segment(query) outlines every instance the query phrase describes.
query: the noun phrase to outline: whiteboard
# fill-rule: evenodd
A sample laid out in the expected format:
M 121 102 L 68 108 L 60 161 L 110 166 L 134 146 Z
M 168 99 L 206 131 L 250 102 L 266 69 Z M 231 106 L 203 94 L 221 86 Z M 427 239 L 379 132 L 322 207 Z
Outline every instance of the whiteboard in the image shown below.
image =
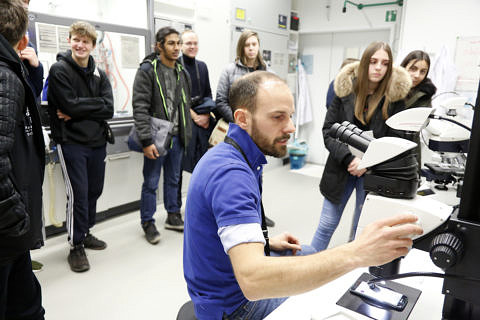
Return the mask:
M 455 56 L 455 63 L 457 68 L 458 76 L 455 91 L 468 92 L 476 92 L 477 90 L 480 77 L 480 36 L 476 37 L 457 37 Z

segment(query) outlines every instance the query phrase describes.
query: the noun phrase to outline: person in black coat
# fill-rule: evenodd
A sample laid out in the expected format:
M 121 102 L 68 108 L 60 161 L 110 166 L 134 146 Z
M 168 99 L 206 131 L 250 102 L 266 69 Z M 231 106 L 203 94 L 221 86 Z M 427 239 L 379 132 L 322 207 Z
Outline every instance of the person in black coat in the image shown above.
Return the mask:
M 386 126 L 385 121 L 388 117 L 404 109 L 404 103 L 402 99 L 407 95 L 411 85 L 411 78 L 403 68 L 392 67 L 392 55 L 390 47 L 385 42 L 374 42 L 368 46 L 364 52 L 360 61 L 346 65 L 335 79 L 335 97 L 327 112 L 323 128 L 324 143 L 330 153 L 320 183 L 320 191 L 325 198 L 319 224 L 312 241 L 312 246 L 318 251 L 326 249 L 333 233 L 337 227 L 346 204 L 352 192 L 356 188 L 356 203 L 354 217 L 350 234 L 350 239 L 354 238 L 355 233 L 365 196 L 363 185 L 363 175 L 367 169 L 357 169 L 361 159 L 353 155 L 347 145 L 329 136 L 329 129 L 333 124 L 348 121 L 365 131 L 371 130 L 376 138 L 397 134 Z
M 186 30 L 181 34 L 182 42 L 182 55 L 178 60 L 188 72 L 191 80 L 191 105 L 190 112 L 192 120 L 192 133 L 189 145 L 183 160 L 183 170 L 192 173 L 196 164 L 208 149 L 209 145 L 208 141 L 212 131 L 215 126 L 215 120 L 209 113 L 215 109 L 215 103 L 212 98 L 212 94 L 210 85 L 208 68 L 205 62 L 195 59 L 198 52 L 198 37 L 194 31 L 190 30 Z
M 40 320 L 45 318 L 41 300 L 41 286 L 32 271 L 30 249 L 43 240 L 42 231 L 42 188 L 45 160 L 45 149 L 41 125 L 34 94 L 28 83 L 26 70 L 18 55 L 19 51 L 26 48 L 28 40 L 25 34 L 28 22 L 27 14 L 21 3 L 16 0 L 2 0 L 0 4 L 0 319 L 27 319 Z
M 430 65 L 430 60 L 429 55 L 425 52 L 420 50 L 416 50 L 409 53 L 404 59 L 400 65 L 406 69 L 412 78 L 412 86 L 405 100 L 406 108 L 421 107 L 432 107 L 432 97 L 436 92 L 436 87 L 428 77 Z
M 68 259 L 71 270 L 75 272 L 87 271 L 90 267 L 84 248 L 99 250 L 106 249 L 106 243 L 93 236 L 90 232 L 96 221 L 96 203 L 103 190 L 105 171 L 106 146 L 108 129 L 106 120 L 113 117 L 113 97 L 112 88 L 105 72 L 97 67 L 93 58 L 90 54 L 95 47 L 97 35 L 95 29 L 91 24 L 79 21 L 72 24 L 69 30 L 69 42 L 71 49 L 57 55 L 57 62 L 50 67 L 48 91 L 48 108 L 50 116 L 52 136 L 57 145 L 58 154 L 64 176 L 67 196 L 67 224 L 68 238 L 71 248 Z

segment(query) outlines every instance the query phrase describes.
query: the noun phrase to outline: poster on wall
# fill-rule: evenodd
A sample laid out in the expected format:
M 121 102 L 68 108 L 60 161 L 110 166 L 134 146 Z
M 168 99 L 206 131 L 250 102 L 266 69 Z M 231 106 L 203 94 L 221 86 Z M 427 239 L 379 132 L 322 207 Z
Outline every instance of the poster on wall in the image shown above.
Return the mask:
M 286 29 L 287 27 L 287 16 L 285 15 L 279 14 L 278 19 L 278 28 L 282 29 Z
M 262 53 L 262 57 L 264 61 L 268 67 L 271 67 L 271 50 L 263 50 Z
M 294 73 L 296 72 L 296 68 L 297 60 L 296 54 L 289 54 L 288 57 L 288 73 Z
M 37 50 L 48 53 L 58 53 L 57 28 L 55 25 L 47 24 L 40 24 L 40 22 L 37 26 L 38 30 L 38 42 Z
M 457 39 L 455 55 L 455 64 L 457 68 L 457 72 L 458 76 L 455 90 L 463 92 L 476 92 L 477 90 L 480 77 L 480 37 L 458 37 Z
M 240 8 L 236 8 L 235 15 L 236 20 L 243 21 L 245 21 L 245 9 Z
M 302 55 L 300 58 L 306 73 L 310 75 L 313 74 L 313 55 Z
M 122 57 L 122 67 L 127 68 L 136 69 L 140 60 L 139 49 L 139 38 L 131 36 L 121 35 L 120 37 Z
M 95 60 L 97 67 L 105 71 L 111 84 L 114 97 L 114 117 L 121 117 L 132 116 L 132 90 L 135 74 L 141 60 L 145 54 L 145 36 L 97 30 L 97 41 L 96 46 L 91 54 Z M 30 40 L 36 45 L 38 52 L 38 57 L 44 67 L 44 79 L 48 77 L 49 68 L 56 62 L 56 57 L 59 52 L 64 52 L 70 49 L 70 44 L 68 43 L 69 31 L 69 26 L 65 25 L 36 22 L 34 32 L 29 32 L 30 36 L 36 35 L 36 37 Z
M 70 45 L 68 41 L 69 37 L 69 27 L 67 27 L 57 26 L 58 41 L 59 51 L 66 51 L 70 49 Z

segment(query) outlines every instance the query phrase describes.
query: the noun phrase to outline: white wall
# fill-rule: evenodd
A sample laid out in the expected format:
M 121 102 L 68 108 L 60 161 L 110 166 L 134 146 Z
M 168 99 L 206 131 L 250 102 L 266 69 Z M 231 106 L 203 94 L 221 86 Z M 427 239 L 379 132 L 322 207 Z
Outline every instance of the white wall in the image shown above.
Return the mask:
M 480 36 L 480 1 L 476 0 L 458 0 L 454 1 L 446 0 L 407 0 L 405 3 L 404 19 L 400 36 L 400 43 L 401 51 L 407 53 L 412 50 L 419 49 L 434 54 L 439 51 L 442 45 L 446 45 L 453 57 L 455 50 L 457 37 Z
M 345 31 L 355 31 L 377 29 L 392 29 L 392 42 L 396 41 L 394 33 L 394 29 L 400 24 L 402 12 L 403 8 L 397 5 L 390 5 L 374 7 L 365 7 L 359 11 L 354 5 L 347 4 L 345 14 L 342 11 L 344 1 L 336 0 L 297 0 L 295 6 L 299 12 L 300 20 L 300 31 L 302 34 L 309 33 L 323 33 Z M 397 17 L 396 22 L 385 22 L 386 10 L 397 10 Z
M 100 1 L 94 0 L 83 0 L 79 2 L 68 0 L 35 0 L 30 2 L 29 10 L 35 12 L 65 17 L 95 21 L 100 21 L 105 23 L 147 29 L 147 1 L 138 1 L 132 6 L 132 1 L 126 0 L 104 0 Z

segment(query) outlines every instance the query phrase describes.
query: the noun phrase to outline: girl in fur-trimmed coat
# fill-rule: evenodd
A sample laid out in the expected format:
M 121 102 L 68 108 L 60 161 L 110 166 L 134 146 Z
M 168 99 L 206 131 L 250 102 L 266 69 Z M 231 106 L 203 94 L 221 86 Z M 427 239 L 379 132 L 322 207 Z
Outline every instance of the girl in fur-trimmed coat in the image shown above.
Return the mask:
M 360 160 L 351 153 L 347 145 L 329 136 L 329 129 L 335 123 L 341 123 L 346 120 L 354 124 L 362 130 L 372 130 L 375 138 L 396 135 L 394 131 L 386 127 L 385 120 L 390 116 L 406 108 L 403 99 L 408 93 L 412 83 L 409 75 L 402 67 L 392 67 L 392 54 L 389 45 L 383 42 L 374 42 L 369 45 L 364 52 L 360 61 L 346 65 L 336 78 L 334 84 L 335 96 L 331 105 L 328 109 L 323 128 L 323 133 L 325 145 L 330 153 L 320 183 L 320 191 L 325 198 L 319 224 L 312 241 L 312 246 L 318 251 L 326 249 L 333 233 L 337 227 L 347 202 L 354 189 L 356 189 L 356 206 L 350 234 L 350 241 L 354 238 L 363 203 L 365 199 L 365 192 L 363 186 L 363 175 L 367 169 L 357 169 Z

